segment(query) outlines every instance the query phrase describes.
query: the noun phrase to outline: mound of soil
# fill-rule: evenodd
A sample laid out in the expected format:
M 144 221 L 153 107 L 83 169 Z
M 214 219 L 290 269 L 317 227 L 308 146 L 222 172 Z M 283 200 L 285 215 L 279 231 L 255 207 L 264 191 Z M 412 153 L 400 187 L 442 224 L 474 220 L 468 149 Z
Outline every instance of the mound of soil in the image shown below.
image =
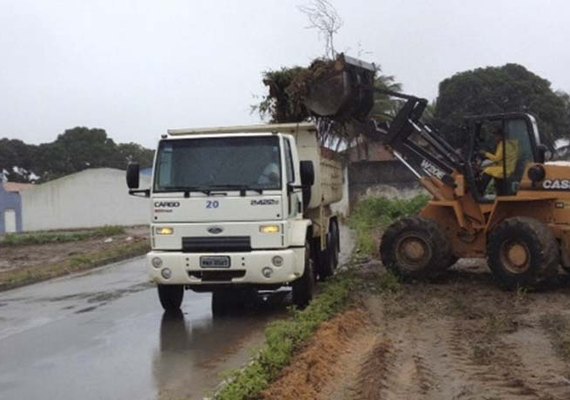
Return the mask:
M 365 327 L 370 323 L 366 314 L 363 310 L 349 310 L 329 321 L 322 324 L 311 341 L 301 353 L 296 356 L 290 367 L 286 368 L 281 377 L 267 390 L 262 395 L 262 399 L 315 399 L 320 391 L 336 376 L 341 373 L 342 366 L 338 364 L 339 357 L 345 350 L 347 343 Z

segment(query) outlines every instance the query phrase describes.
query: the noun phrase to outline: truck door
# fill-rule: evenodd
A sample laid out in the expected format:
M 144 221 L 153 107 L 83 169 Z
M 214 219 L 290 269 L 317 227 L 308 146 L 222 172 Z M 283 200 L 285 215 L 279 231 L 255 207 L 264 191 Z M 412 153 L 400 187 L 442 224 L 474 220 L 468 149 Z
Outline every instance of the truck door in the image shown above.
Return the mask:
M 287 184 L 294 184 L 296 179 L 295 174 L 293 159 L 291 149 L 291 144 L 289 139 L 284 139 L 284 150 L 285 172 L 285 178 Z M 288 218 L 292 218 L 296 216 L 299 212 L 299 193 L 293 190 L 287 190 L 288 196 L 288 208 L 287 212 Z

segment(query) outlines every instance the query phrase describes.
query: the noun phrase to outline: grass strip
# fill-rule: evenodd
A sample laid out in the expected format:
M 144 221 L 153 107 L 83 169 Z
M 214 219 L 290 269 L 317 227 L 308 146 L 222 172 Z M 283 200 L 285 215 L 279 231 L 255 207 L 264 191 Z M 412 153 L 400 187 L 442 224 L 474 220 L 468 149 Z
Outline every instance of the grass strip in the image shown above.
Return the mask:
M 371 256 L 377 254 L 377 241 L 380 232 L 397 219 L 405 216 L 414 215 L 421 211 L 427 204 L 430 198 L 428 195 L 419 195 L 410 199 L 402 199 L 372 198 L 361 200 L 356 208 L 351 215 L 349 222 L 349 226 L 355 230 L 357 235 L 356 246 L 359 253 Z
M 34 267 L 17 269 L 8 271 L 2 274 L 0 284 L 0 291 L 10 289 L 66 275 L 71 273 L 89 269 L 119 261 L 144 254 L 151 249 L 147 240 L 143 240 L 105 250 L 91 254 L 79 255 L 70 258 L 63 262 L 38 268 Z
M 271 323 L 265 331 L 266 341 L 264 347 L 260 350 L 247 367 L 230 373 L 227 383 L 214 395 L 214 399 L 223 400 L 241 400 L 258 398 L 261 392 L 267 388 L 290 362 L 296 350 L 306 343 L 322 322 L 329 320 L 350 305 L 350 295 L 359 284 L 356 276 L 350 269 L 339 273 L 328 282 L 322 285 L 322 291 L 311 303 L 307 308 L 301 311 L 292 308 L 292 318 Z
M 124 227 L 120 226 L 105 226 L 91 230 L 71 232 L 51 232 L 47 231 L 43 232 L 21 233 L 14 233 L 6 234 L 4 238 L 0 241 L 0 246 L 20 246 L 58 243 L 73 242 L 85 240 L 93 238 L 111 236 L 117 235 L 126 233 Z

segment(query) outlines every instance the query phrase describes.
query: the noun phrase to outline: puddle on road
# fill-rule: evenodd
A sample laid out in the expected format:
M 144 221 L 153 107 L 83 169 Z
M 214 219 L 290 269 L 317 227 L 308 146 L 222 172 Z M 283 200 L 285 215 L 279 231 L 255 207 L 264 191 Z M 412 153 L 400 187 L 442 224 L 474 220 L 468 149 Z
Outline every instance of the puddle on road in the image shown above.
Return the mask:
M 235 314 L 224 318 L 213 318 L 209 315 L 201 318 L 192 318 L 192 312 L 165 313 L 161 319 L 159 335 L 159 348 L 154 358 L 153 371 L 160 399 L 181 398 L 201 398 L 216 387 L 222 379 L 221 374 L 241 366 L 247 362 L 256 348 L 262 345 L 264 340 L 264 327 L 271 321 L 287 315 L 288 301 L 284 301 L 285 294 L 281 293 L 259 301 L 257 305 L 250 310 L 239 315 Z

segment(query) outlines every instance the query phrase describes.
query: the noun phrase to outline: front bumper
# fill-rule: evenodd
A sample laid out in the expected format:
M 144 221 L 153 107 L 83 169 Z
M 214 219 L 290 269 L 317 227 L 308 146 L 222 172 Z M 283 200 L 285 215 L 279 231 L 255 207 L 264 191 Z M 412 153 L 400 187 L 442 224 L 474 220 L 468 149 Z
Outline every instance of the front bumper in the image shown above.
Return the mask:
M 259 251 L 232 253 L 187 253 L 167 251 L 152 251 L 147 254 L 147 262 L 150 280 L 158 284 L 180 284 L 192 286 L 210 285 L 247 284 L 266 285 L 285 284 L 293 281 L 301 276 L 304 270 L 304 248 L 291 248 L 282 250 Z M 200 256 L 229 256 L 231 261 L 229 268 L 210 268 L 200 267 Z M 276 256 L 280 256 L 284 259 L 282 265 L 278 267 L 273 264 L 271 259 Z M 162 264 L 158 269 L 152 265 L 151 260 L 157 256 L 162 260 Z M 273 273 L 269 277 L 262 275 L 262 269 L 270 267 Z M 166 278 L 164 272 L 165 267 L 170 270 L 170 277 Z

